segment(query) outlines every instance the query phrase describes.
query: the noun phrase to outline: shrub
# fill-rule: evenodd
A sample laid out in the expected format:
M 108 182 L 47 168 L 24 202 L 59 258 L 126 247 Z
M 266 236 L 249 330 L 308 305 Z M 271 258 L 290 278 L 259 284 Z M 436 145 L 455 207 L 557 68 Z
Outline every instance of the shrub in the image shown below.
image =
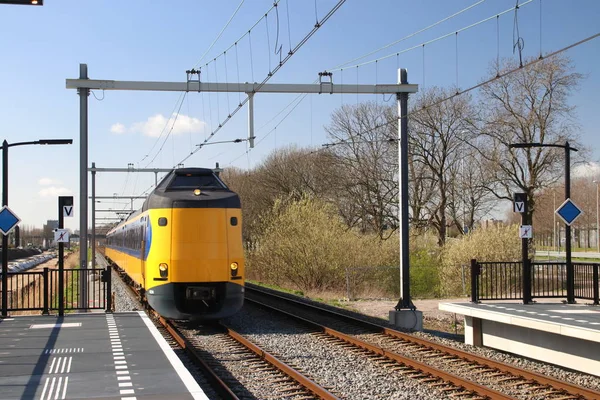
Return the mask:
M 271 213 L 265 217 L 267 227 L 258 241 L 257 249 L 249 254 L 248 261 L 249 274 L 251 278 L 284 286 L 289 282 L 302 291 L 312 290 L 326 290 L 336 287 L 343 278 L 343 271 L 348 260 L 353 260 L 361 250 L 351 247 L 353 233 L 347 230 L 337 215 L 333 207 L 319 200 L 304 198 L 299 201 L 287 204 L 280 200 L 276 202 Z
M 518 225 L 499 225 L 475 230 L 460 239 L 448 240 L 442 251 L 442 266 L 440 273 L 442 296 L 454 296 L 463 294 L 462 285 L 462 265 L 466 266 L 465 277 L 468 291 L 470 287 L 470 262 L 472 258 L 481 261 L 519 261 L 521 257 L 521 242 Z

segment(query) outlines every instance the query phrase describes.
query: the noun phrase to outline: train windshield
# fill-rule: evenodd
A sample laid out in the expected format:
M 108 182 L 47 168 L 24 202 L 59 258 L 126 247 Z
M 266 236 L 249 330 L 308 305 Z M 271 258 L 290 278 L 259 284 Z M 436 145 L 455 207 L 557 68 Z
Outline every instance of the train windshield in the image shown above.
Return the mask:
M 202 189 L 228 189 L 214 174 L 199 175 L 191 174 L 176 174 L 169 184 L 167 190 L 193 189 L 197 188 Z

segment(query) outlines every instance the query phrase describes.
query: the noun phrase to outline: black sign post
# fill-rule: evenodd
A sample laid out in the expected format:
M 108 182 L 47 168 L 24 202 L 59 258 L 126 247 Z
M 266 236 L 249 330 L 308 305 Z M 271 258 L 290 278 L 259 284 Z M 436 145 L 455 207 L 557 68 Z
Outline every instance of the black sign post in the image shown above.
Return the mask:
M 514 211 L 521 213 L 521 223 L 520 234 L 522 241 L 522 274 L 523 296 L 523 303 L 528 304 L 532 302 L 531 285 L 531 266 L 528 251 L 528 244 L 529 240 L 528 236 L 524 230 L 531 229 L 528 216 L 528 201 L 526 193 L 514 193 Z
M 59 296 L 58 300 L 59 302 L 59 316 L 64 316 L 64 244 L 61 240 L 58 244 L 58 257 L 59 279 L 58 286 Z M 58 229 L 62 230 L 64 227 L 64 220 L 65 206 L 73 206 L 73 196 L 59 196 L 58 207 L 59 218 L 58 221 Z

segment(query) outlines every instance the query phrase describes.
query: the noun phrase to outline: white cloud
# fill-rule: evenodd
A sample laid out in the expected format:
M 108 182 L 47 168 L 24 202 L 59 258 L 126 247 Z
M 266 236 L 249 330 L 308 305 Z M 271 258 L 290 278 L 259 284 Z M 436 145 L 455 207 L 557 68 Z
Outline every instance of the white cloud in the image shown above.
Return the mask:
M 47 188 L 41 189 L 38 193 L 39 195 L 44 198 L 49 197 L 55 197 L 64 195 L 68 195 L 72 193 L 71 190 L 63 187 L 58 187 L 52 186 Z
M 172 134 L 175 135 L 189 133 L 198 133 L 203 131 L 206 123 L 196 118 L 181 114 L 177 118 L 175 122 L 176 114 L 174 114 L 168 119 L 161 114 L 157 114 L 150 117 L 145 121 L 133 123 L 128 130 L 124 125 L 119 123 L 114 124 L 111 128 L 111 132 L 116 133 L 135 132 L 139 132 L 146 136 L 155 137 L 159 137 L 162 132 L 167 133 L 172 129 Z
M 600 164 L 596 162 L 589 162 L 577 166 L 573 168 L 572 175 L 574 177 L 581 177 L 596 178 L 600 177 Z
M 110 129 L 111 132 L 117 134 L 124 134 L 126 131 L 126 129 L 124 125 L 120 123 L 116 123 L 112 125 Z
M 40 180 L 39 178 L 38 184 L 39 184 L 43 186 L 47 186 L 55 184 L 59 184 L 62 182 L 49 178 L 41 178 Z

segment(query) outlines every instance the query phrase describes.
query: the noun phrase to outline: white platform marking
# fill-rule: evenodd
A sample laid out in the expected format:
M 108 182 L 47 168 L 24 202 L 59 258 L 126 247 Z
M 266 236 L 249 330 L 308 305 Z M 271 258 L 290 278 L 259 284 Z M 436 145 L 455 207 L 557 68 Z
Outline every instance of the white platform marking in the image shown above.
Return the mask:
M 54 323 L 52 324 L 35 324 L 30 326 L 30 329 L 38 329 L 57 328 L 63 328 L 80 327 L 82 323 Z
M 185 367 L 179 358 L 175 354 L 169 345 L 156 328 L 145 313 L 142 311 L 138 311 L 138 313 L 152 334 L 158 344 L 185 385 L 189 392 L 195 400 L 209 400 L 190 373 Z

